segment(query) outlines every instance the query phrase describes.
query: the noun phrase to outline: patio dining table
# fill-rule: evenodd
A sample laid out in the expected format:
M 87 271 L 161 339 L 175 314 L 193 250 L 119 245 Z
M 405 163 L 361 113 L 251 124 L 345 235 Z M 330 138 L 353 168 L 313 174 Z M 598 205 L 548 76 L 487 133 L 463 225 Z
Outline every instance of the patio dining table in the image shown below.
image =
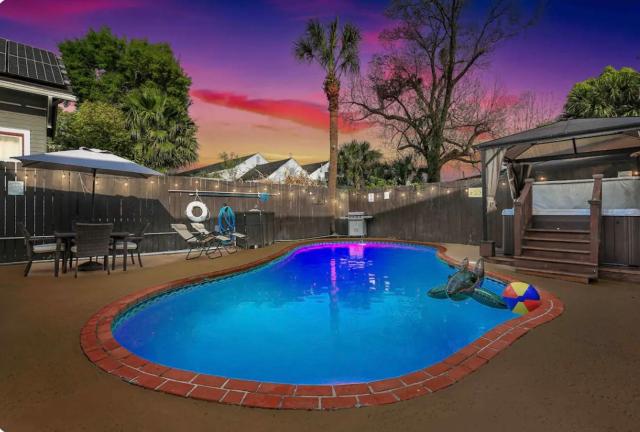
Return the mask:
M 62 267 L 63 273 L 67 273 L 67 254 L 70 254 L 71 243 L 76 237 L 76 232 L 54 232 L 54 236 L 56 240 L 56 247 L 54 269 L 55 276 L 58 277 L 59 273 L 59 261 L 62 253 L 64 254 Z M 124 240 L 132 235 L 128 232 L 119 232 L 113 231 L 110 236 L 115 242 Z M 127 249 L 123 247 L 123 268 L 126 272 L 127 262 Z M 112 254 L 112 259 L 116 259 L 116 249 L 114 246 Z M 64 251 L 61 249 L 64 243 Z

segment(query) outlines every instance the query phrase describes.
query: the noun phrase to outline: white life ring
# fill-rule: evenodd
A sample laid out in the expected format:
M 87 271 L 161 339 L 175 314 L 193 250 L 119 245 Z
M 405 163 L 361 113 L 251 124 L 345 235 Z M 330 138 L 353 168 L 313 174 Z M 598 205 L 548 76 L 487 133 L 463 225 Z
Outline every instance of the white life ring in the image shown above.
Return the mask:
M 208 219 L 209 212 L 208 208 L 203 202 L 199 201 L 193 201 L 188 204 L 185 212 L 188 219 L 193 222 L 203 222 Z M 195 216 L 193 212 L 194 208 L 199 208 L 201 212 L 201 216 Z

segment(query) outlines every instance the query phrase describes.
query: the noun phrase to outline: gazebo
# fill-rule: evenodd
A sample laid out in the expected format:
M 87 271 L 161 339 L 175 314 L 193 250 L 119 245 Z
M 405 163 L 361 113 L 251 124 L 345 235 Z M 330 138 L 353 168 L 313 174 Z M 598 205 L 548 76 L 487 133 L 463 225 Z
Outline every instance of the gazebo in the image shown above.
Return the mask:
M 483 197 L 483 239 L 481 250 L 482 256 L 491 257 L 496 253 L 488 232 L 488 214 L 497 210 L 495 200 L 499 179 L 505 170 L 515 208 L 503 210 L 503 218 L 512 217 L 513 231 L 503 235 L 503 250 L 518 271 L 585 282 L 597 279 L 603 271 L 617 275 L 634 273 L 640 263 L 640 117 L 621 118 L 596 118 L 563 120 L 478 145 L 477 149 L 481 152 Z M 539 175 L 533 179 L 537 167 L 555 165 L 550 176 Z

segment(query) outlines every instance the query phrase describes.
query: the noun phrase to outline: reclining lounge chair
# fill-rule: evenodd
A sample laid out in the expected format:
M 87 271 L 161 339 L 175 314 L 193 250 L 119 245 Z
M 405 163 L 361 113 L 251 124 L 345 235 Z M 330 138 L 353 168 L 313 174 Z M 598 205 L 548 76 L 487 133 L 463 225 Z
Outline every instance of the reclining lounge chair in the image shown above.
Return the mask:
M 185 224 L 171 224 L 172 229 L 177 232 L 180 237 L 187 242 L 189 249 L 186 258 L 188 260 L 198 258 L 204 253 L 207 257 L 211 259 L 215 257 L 213 253 L 217 252 L 220 256 L 222 255 L 217 244 L 217 241 L 213 235 L 206 236 L 199 233 L 194 235 L 190 232 Z M 190 256 L 193 251 L 197 251 L 197 256 Z M 215 250 L 211 250 L 215 245 Z

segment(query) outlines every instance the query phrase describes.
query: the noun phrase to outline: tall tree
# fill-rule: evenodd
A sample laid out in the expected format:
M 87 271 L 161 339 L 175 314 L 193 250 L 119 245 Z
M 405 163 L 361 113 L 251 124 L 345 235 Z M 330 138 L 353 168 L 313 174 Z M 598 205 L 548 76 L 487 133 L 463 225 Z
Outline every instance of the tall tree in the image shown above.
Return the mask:
M 58 45 L 76 96 L 81 104 L 85 101 L 100 101 L 122 106 L 129 92 L 146 84 L 153 83 L 168 95 L 180 101 L 187 107 L 189 103 L 189 90 L 191 80 L 182 69 L 168 44 L 162 43 L 150 43 L 144 39 L 132 39 L 120 38 L 113 34 L 109 28 L 104 27 L 98 31 L 91 30 L 82 38 L 65 40 Z
M 338 154 L 338 171 L 341 183 L 346 186 L 354 187 L 357 190 L 362 189 L 367 183 L 368 178 L 380 162 L 382 155 L 378 150 L 371 149 L 370 142 L 353 140 L 342 145 Z
M 84 105 L 98 103 L 102 105 L 90 105 L 92 113 L 98 106 L 101 112 L 106 112 L 105 105 L 110 105 L 114 121 L 126 120 L 126 125 L 118 132 L 130 131 L 130 138 L 124 147 L 105 142 L 104 147 L 124 157 L 133 157 L 136 161 L 160 170 L 176 168 L 197 160 L 197 142 L 195 138 L 196 126 L 187 112 L 191 102 L 189 95 L 191 80 L 183 70 L 168 44 L 154 44 L 142 39 L 129 39 L 116 37 L 107 27 L 97 31 L 91 30 L 82 38 L 63 41 L 59 47 L 79 102 L 78 118 L 75 124 L 80 122 Z M 83 139 L 87 132 L 77 128 L 69 131 L 79 135 L 75 141 Z M 74 142 L 73 137 L 67 136 L 67 142 Z
M 624 67 L 618 70 L 608 65 L 598 77 L 589 79 L 575 84 L 569 93 L 564 108 L 564 116 L 570 118 L 613 117 L 640 116 L 640 73 L 632 68 Z
M 310 63 L 315 62 L 322 68 L 325 73 L 323 89 L 327 98 L 330 117 L 330 162 L 328 176 L 329 199 L 334 219 L 336 215 L 336 196 L 338 152 L 338 121 L 341 78 L 343 74 L 356 74 L 359 70 L 359 45 L 361 38 L 359 29 L 347 22 L 341 29 L 337 18 L 324 27 L 317 19 L 310 20 L 307 25 L 305 33 L 294 44 L 294 55 L 297 60 Z M 335 233 L 335 221 L 332 219 L 331 231 Z
M 473 76 L 473 71 L 485 62 L 500 43 L 516 34 L 527 24 L 515 12 L 515 6 L 511 0 L 494 0 L 481 17 L 471 2 L 463 0 L 393 0 L 386 15 L 397 24 L 380 35 L 387 49 L 385 53 L 373 56 L 369 75 L 354 83 L 349 103 L 359 112 L 360 118 L 375 122 L 383 127 L 390 142 L 400 150 L 408 149 L 425 159 L 429 183 L 439 181 L 441 167 L 452 160 L 472 161 L 473 145 L 479 137 L 491 133 L 495 124 L 504 118 L 504 107 L 499 92 L 485 90 Z
M 143 164 L 159 170 L 178 168 L 196 161 L 198 145 L 195 136 L 196 128 L 187 113 L 179 102 L 163 93 L 160 89 L 152 85 L 147 85 L 139 89 L 132 91 L 128 96 L 124 109 L 128 126 L 134 145 L 135 160 Z

